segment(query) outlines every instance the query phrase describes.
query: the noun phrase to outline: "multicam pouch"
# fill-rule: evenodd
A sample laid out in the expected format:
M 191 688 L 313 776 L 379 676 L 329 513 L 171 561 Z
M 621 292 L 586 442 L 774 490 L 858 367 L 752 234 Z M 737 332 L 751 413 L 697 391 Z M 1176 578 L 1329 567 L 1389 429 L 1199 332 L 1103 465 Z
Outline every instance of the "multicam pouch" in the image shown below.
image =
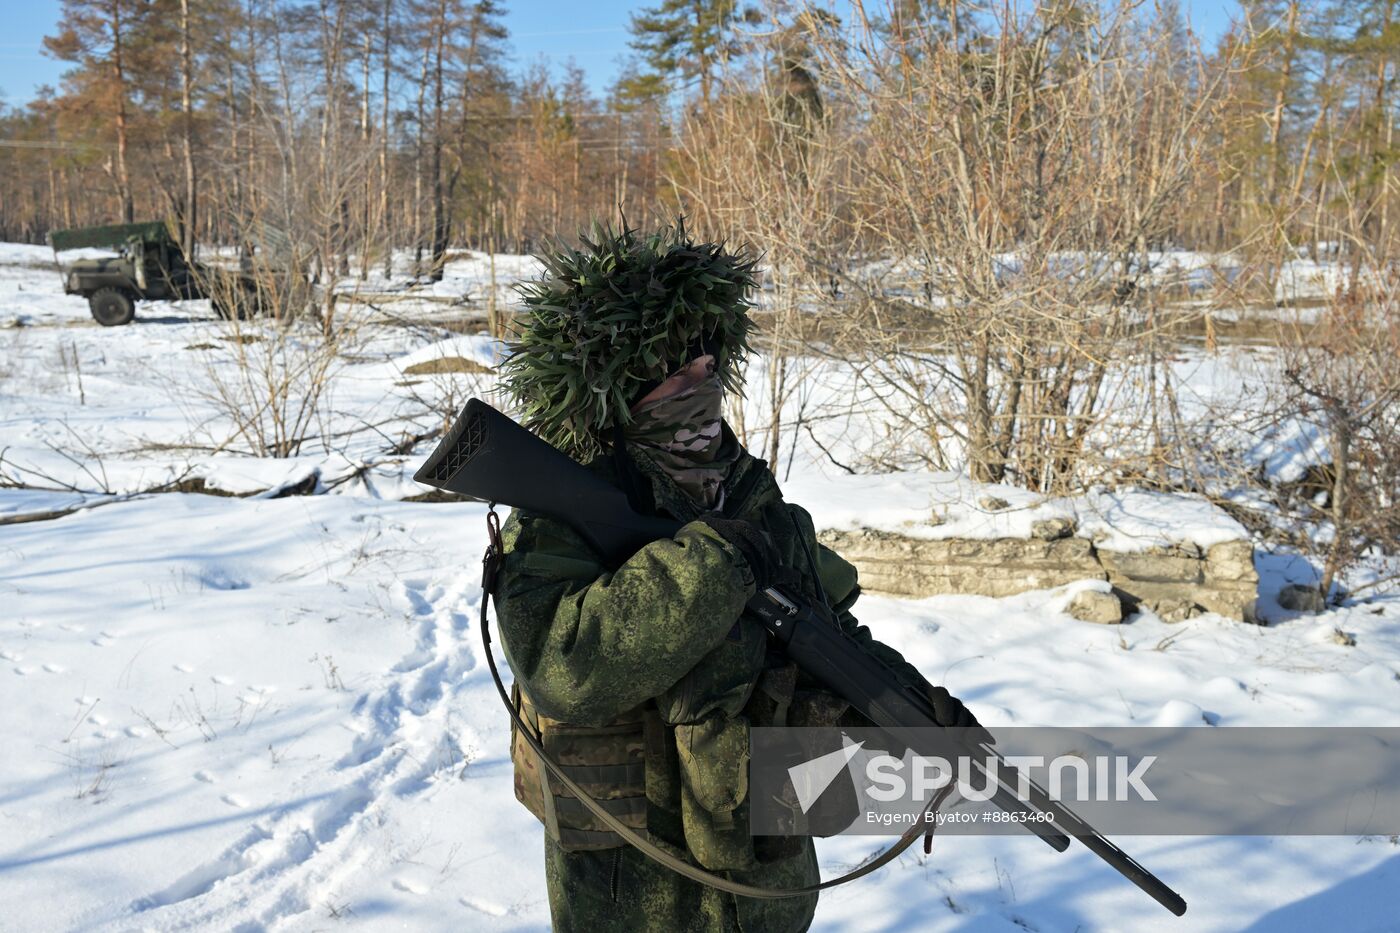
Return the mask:
M 572 726 L 539 714 L 516 684 L 511 694 L 523 721 L 530 725 L 547 754 L 579 785 L 602 804 L 608 812 L 629 827 L 645 833 L 647 823 L 643 713 L 641 708 L 627 712 L 605 727 Z M 566 852 L 615 848 L 625 844 L 621 837 L 606 828 L 579 800 L 549 775 L 532 748 L 512 729 L 515 797 L 543 823 L 548 833 Z

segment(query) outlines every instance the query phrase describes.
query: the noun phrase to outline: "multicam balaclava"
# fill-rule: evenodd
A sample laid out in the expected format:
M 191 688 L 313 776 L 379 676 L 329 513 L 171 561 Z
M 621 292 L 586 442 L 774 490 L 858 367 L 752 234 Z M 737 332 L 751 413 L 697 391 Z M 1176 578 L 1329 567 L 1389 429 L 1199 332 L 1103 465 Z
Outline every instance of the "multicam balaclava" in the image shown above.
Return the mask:
M 651 459 L 696 503 L 708 509 L 719 506 L 722 484 L 738 454 L 738 445 L 732 442 L 725 444 L 721 413 L 723 386 L 717 374 L 709 377 L 682 392 L 645 403 L 632 412 L 632 421 L 624 430 L 625 440 Z
M 596 227 L 578 249 L 561 245 L 540 255 L 542 275 L 519 286 L 524 311 L 514 322 L 516 338 L 502 367 L 502 386 L 521 406 L 522 421 L 542 438 L 583 463 L 609 446 L 618 427 L 625 431 L 632 421 L 631 405 L 677 367 L 695 358 L 697 344 L 715 356 L 715 376 L 731 392 L 740 388 L 740 364 L 747 353 L 756 258 L 746 250 L 731 251 L 721 244 L 695 242 L 680 222 L 651 234 Z

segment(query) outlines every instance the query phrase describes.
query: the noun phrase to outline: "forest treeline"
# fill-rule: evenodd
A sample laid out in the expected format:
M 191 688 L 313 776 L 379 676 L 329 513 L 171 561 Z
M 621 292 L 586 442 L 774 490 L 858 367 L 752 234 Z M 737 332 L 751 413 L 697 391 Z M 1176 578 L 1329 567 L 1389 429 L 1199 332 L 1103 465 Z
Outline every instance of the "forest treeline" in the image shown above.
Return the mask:
M 840 470 L 965 469 L 974 479 L 1060 493 L 1119 483 L 1218 495 L 1257 531 L 1321 556 L 1324 594 L 1343 567 L 1400 541 L 1400 193 L 1395 132 L 1400 0 L 1242 0 L 1240 18 L 1207 48 L 1188 29 L 1177 0 L 853 0 L 835 14 L 789 0 L 654 0 L 631 17 L 633 59 L 601 99 L 579 69 L 511 68 L 503 0 L 67 0 L 47 51 L 72 65 L 60 87 L 0 116 L 0 239 L 40 242 L 51 228 L 171 217 L 187 250 L 237 251 L 272 319 L 229 371 L 211 369 L 210 395 L 247 434 L 246 453 L 283 456 L 309 443 L 329 404 L 326 388 L 366 318 L 341 309 L 378 298 L 378 273 L 439 280 L 453 249 L 522 252 L 621 215 L 638 227 L 685 215 L 690 229 L 762 252 L 761 356 L 726 416 L 743 442 L 779 470 L 818 423 L 863 432 L 860 457 Z M 1179 365 L 1183 336 L 1216 350 L 1216 330 L 1265 305 L 1273 371 L 1217 411 L 1193 402 L 1189 369 Z M 1304 481 L 1275 484 L 1251 457 L 1280 437 L 1315 437 L 1327 447 Z M 456 382 L 430 403 L 444 429 L 461 405 Z M 833 360 L 852 376 L 848 392 L 816 391 Z M 1312 304 L 1295 321 L 1271 308 L 1304 293 Z M 507 333 L 490 287 L 485 291 L 489 333 Z M 395 445 L 396 457 L 431 433 Z M 866 436 L 871 416 L 887 428 Z
M 1400 57 L 1399 0 L 1244 0 L 1239 20 L 1210 48 L 1199 47 L 1174 0 L 1111 2 L 1051 0 L 1006 13 L 1003 4 L 933 0 L 856 3 L 845 22 L 799 3 L 725 0 L 662 0 L 633 14 L 632 62 L 601 99 L 578 67 L 512 70 L 504 0 L 65 0 L 46 53 L 72 64 L 61 84 L 20 108 L 0 111 L 0 239 L 40 242 L 50 229 L 161 216 L 176 218 L 187 244 L 238 242 L 253 217 L 295 233 L 319 262 L 368 268 L 394 249 L 412 250 L 430 275 L 451 246 L 517 251 L 621 211 L 639 223 L 685 211 L 723 223 L 724 186 L 704 149 L 742 156 L 723 132 L 792 141 L 813 119 L 838 120 L 852 132 L 902 132 L 880 103 L 918 86 L 925 110 L 961 107 L 914 74 L 934 58 L 954 65 L 991 100 L 1008 80 L 1027 83 L 1024 112 L 1004 126 L 1012 146 L 1035 149 L 1035 87 L 1054 88 L 1115 58 L 1114 80 L 1134 82 L 1138 138 L 1112 144 L 1181 147 L 1192 155 L 1144 245 L 1216 250 L 1305 244 L 1329 227 L 1351 231 L 1374 246 L 1391 242 L 1397 219 L 1395 80 Z M 845 246 L 869 252 L 854 202 L 840 214 Z M 757 95 L 776 99 L 761 121 L 724 122 Z M 1190 98 L 1196 119 L 1188 126 L 1165 126 L 1153 114 L 1183 116 L 1167 98 Z M 1007 218 L 1001 247 L 1012 248 L 1028 218 Z M 1098 126 L 1072 156 L 1101 143 Z M 1048 149 L 1040 167 L 1049 178 L 1058 169 Z M 753 167 L 733 160 L 727 169 L 741 175 Z

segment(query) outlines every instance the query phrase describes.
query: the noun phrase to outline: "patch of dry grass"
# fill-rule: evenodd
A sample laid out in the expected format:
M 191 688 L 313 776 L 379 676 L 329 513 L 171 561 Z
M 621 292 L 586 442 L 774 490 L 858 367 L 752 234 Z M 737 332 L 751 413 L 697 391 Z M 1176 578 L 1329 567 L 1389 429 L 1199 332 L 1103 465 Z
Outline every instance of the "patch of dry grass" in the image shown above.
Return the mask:
M 493 371 L 490 367 L 471 359 L 455 356 L 437 358 L 413 364 L 405 368 L 404 373 L 408 375 L 430 375 L 460 373 L 469 373 L 473 374 L 488 373 Z

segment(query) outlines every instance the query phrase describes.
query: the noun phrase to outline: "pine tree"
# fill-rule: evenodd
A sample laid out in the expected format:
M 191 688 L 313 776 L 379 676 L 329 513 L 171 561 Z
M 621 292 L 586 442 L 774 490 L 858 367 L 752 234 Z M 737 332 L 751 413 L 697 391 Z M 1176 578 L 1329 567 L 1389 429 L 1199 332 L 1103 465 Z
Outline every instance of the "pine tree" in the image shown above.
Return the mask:
M 1350 62 L 1354 86 L 1353 103 L 1357 131 L 1346 156 L 1338 160 L 1335 169 L 1346 179 L 1361 213 L 1362 226 L 1383 249 L 1390 235 L 1393 222 L 1387 188 L 1392 186 L 1396 167 L 1400 162 L 1400 149 L 1397 145 L 1395 104 L 1392 89 L 1396 78 L 1392 64 L 1400 57 L 1400 0 L 1353 0 L 1341 5 L 1340 34 L 1326 41 L 1329 50 L 1342 53 Z
M 116 144 L 115 161 L 108 170 L 115 179 L 122 220 L 129 223 L 134 221 L 133 193 L 127 163 L 131 101 L 128 53 L 133 34 L 139 30 L 148 5 L 135 0 L 63 0 L 57 35 L 44 38 L 44 48 L 54 57 L 79 66 L 65 75 L 66 94 L 87 99 L 111 118 Z
M 804 9 L 775 31 L 767 41 L 771 47 L 776 68 L 775 82 L 778 89 L 784 132 L 801 139 L 809 137 L 816 126 L 823 121 L 825 114 L 819 80 L 820 49 L 840 43 L 840 20 L 832 13 L 820 10 Z M 917 4 L 923 0 L 910 0 Z
M 739 19 L 757 20 L 757 13 L 749 10 L 740 11 L 736 0 L 663 0 L 660 4 L 631 16 L 629 30 L 634 37 L 630 44 L 649 70 L 638 74 L 621 88 L 622 95 L 635 102 L 665 95 L 680 88 L 687 88 L 698 83 L 702 101 L 710 102 L 717 72 L 727 57 L 738 49 L 731 29 Z
M 455 73 L 458 91 L 455 106 L 457 121 L 449 140 L 445 203 L 451 215 L 461 219 L 475 214 L 478 218 L 489 213 L 489 204 L 493 196 L 490 165 L 493 141 L 504 134 L 511 87 L 504 68 L 508 31 L 501 20 L 506 11 L 497 0 L 479 0 L 467 8 L 462 28 L 456 37 Z M 439 247 L 445 252 L 447 243 L 444 237 Z M 444 235 L 450 233 L 451 217 Z

